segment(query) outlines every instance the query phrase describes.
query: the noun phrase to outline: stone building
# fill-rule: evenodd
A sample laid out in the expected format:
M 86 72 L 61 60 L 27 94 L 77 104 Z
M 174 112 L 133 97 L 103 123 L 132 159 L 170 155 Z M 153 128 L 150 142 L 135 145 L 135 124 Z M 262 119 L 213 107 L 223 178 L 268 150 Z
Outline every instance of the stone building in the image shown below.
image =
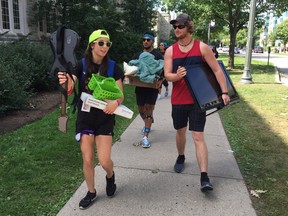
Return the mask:
M 0 41 L 11 41 L 19 39 L 23 37 L 28 37 L 30 40 L 35 41 L 40 40 L 42 36 L 47 34 L 47 31 L 45 29 L 45 25 L 37 23 L 33 23 L 34 18 L 33 11 L 33 6 L 36 0 L 1 0 L 0 3 L 1 8 L 0 25 Z

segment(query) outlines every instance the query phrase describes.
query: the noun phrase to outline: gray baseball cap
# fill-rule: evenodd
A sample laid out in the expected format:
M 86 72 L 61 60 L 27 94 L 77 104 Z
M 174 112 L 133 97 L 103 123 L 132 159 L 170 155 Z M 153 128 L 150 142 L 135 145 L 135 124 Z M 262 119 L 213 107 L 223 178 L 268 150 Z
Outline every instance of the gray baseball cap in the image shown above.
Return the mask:
M 187 22 L 190 22 L 191 21 L 191 17 L 187 14 L 185 13 L 181 13 L 183 14 L 179 14 L 176 18 L 176 19 L 170 21 L 170 25 L 171 23 L 172 25 L 176 23 L 176 22 L 183 23 L 183 24 Z

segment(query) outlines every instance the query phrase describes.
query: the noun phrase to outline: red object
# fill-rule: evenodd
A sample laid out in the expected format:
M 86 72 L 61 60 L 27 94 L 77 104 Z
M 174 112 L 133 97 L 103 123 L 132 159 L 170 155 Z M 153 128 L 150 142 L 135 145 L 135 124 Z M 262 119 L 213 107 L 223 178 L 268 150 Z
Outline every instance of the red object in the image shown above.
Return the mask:
M 119 107 L 120 103 L 121 104 L 119 99 L 116 100 L 116 101 Z
M 73 90 L 73 88 L 69 89 L 71 90 L 67 90 L 67 95 L 68 95 L 72 94 Z

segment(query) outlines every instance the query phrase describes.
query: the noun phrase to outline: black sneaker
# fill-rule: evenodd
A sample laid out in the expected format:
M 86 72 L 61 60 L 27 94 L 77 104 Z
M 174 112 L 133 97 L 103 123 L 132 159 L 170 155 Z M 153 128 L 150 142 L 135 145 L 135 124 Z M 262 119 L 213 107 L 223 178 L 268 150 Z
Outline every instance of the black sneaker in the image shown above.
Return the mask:
M 178 173 L 180 173 L 184 170 L 185 166 L 184 161 L 185 163 L 185 156 L 183 155 L 179 155 L 177 158 L 176 162 L 174 166 L 174 171 Z
M 106 177 L 106 181 L 107 185 L 106 186 L 106 193 L 108 197 L 112 197 L 115 193 L 117 186 L 116 188 L 115 179 L 115 174 L 113 171 L 113 176 L 111 178 L 107 178 L 107 175 Z
M 212 191 L 213 190 L 213 186 L 210 182 L 209 177 L 208 179 L 201 181 L 201 188 L 200 188 L 202 192 Z
M 96 197 L 96 192 L 94 193 L 92 193 L 88 191 L 85 197 L 81 200 L 79 204 L 79 208 L 82 210 L 86 209 L 91 206 L 94 201 L 95 201 L 97 196 Z

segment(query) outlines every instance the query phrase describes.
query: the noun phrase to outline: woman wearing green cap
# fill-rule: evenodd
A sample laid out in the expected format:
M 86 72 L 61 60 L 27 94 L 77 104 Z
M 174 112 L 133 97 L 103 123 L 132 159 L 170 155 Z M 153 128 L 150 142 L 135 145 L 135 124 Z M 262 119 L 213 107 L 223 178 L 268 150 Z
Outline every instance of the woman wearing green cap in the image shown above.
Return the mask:
M 124 99 L 124 95 L 116 100 L 105 100 L 107 103 L 107 107 L 103 110 L 91 107 L 86 107 L 81 99 L 77 103 L 78 110 L 76 124 L 76 139 L 80 144 L 83 161 L 83 171 L 88 189 L 86 196 L 80 201 L 79 206 L 80 209 L 87 209 L 96 199 L 96 192 L 94 180 L 95 173 L 94 166 L 94 145 L 96 145 L 99 163 L 106 172 L 106 193 L 108 197 L 112 197 L 116 191 L 115 176 L 113 169 L 113 162 L 111 159 L 111 154 L 113 130 L 115 122 L 115 117 L 114 112 Z M 79 61 L 74 75 L 73 73 L 74 82 L 68 75 L 64 76 L 62 72 L 58 72 L 59 84 L 61 85 L 68 81 L 68 89 L 67 94 L 72 93 L 76 80 L 79 79 L 79 95 L 82 92 L 91 93 L 88 87 L 89 80 L 94 72 L 106 77 L 112 77 L 115 79 L 116 83 L 123 92 L 122 79 L 123 81 L 124 74 L 122 70 L 114 61 L 110 60 L 107 54 L 112 44 L 108 33 L 105 30 L 101 29 L 92 33 L 89 38 L 89 43 L 85 52 L 84 57 L 81 61 Z

